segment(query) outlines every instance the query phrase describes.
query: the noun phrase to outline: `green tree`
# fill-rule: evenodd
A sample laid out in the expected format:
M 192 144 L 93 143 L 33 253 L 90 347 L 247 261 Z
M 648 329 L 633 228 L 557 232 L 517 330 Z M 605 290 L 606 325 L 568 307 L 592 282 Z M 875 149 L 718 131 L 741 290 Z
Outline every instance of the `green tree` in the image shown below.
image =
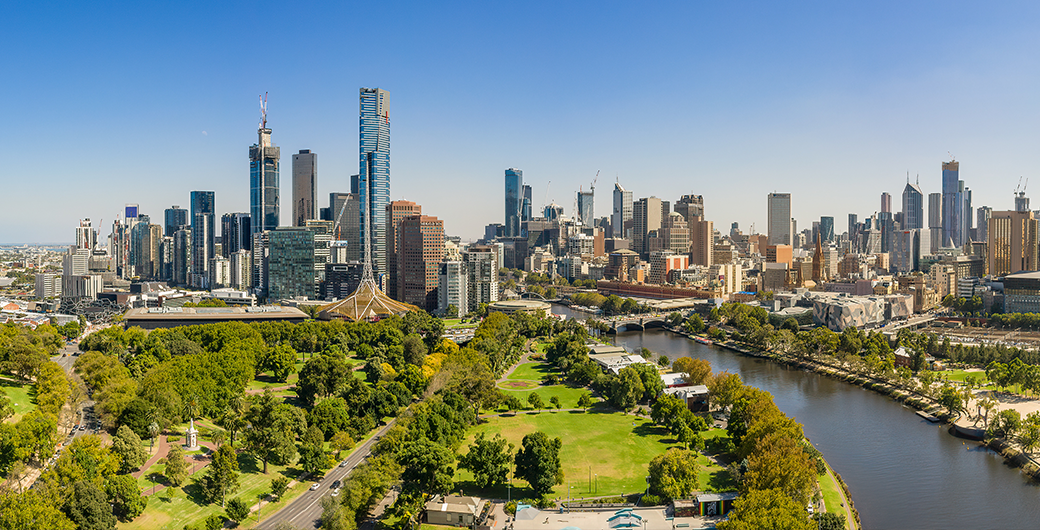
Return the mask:
M 277 399 L 268 389 L 262 394 L 253 396 L 251 405 L 245 417 L 251 428 L 245 431 L 244 435 L 246 448 L 254 457 L 263 462 L 263 473 L 268 473 L 268 462 L 279 464 L 288 463 L 296 454 L 295 438 L 306 421 L 301 417 L 302 411 Z
M 696 460 L 697 453 L 684 449 L 670 449 L 664 453 L 657 456 L 649 462 L 649 488 L 651 492 L 669 499 L 679 499 L 688 498 L 698 487 L 698 480 L 697 476 L 699 467 Z
M 778 489 L 768 489 L 764 490 L 752 490 L 745 493 L 734 502 L 734 509 L 729 515 L 728 520 L 719 522 L 715 527 L 719 530 L 817 530 L 817 524 L 806 516 L 804 503 L 800 504 Z
M 550 402 L 554 408 L 559 409 L 562 407 L 559 397 L 554 395 L 550 397 Z
M 817 525 L 817 530 L 845 530 L 846 526 L 846 518 L 843 516 L 835 512 L 823 512 L 813 514 L 812 519 Z
M 330 397 L 339 393 L 348 382 L 348 377 L 353 378 L 349 365 L 341 353 L 339 354 L 324 354 L 314 357 L 307 361 L 300 372 L 297 387 L 298 396 L 311 406 L 320 398 Z
M 172 487 L 177 487 L 184 483 L 188 476 L 188 465 L 185 459 L 185 454 L 181 445 L 178 442 L 170 447 L 166 457 L 159 462 L 165 464 L 165 470 L 164 474 Z
M 37 490 L 29 490 L 18 494 L 12 490 L 0 489 L 0 528 L 16 530 L 34 530 L 38 529 L 59 530 L 73 530 L 77 526 L 60 509 L 57 500 Z
M 223 508 L 226 496 L 237 491 L 239 487 L 239 468 L 234 449 L 229 445 L 223 445 L 214 453 L 211 464 L 207 467 L 205 475 L 198 482 L 204 498 L 210 503 L 220 502 Z
M 283 496 L 287 489 L 289 483 L 289 479 L 284 476 L 279 476 L 272 480 L 271 485 L 271 495 L 279 499 Z
M 113 530 L 116 525 L 116 520 L 105 494 L 97 485 L 89 481 L 80 481 L 72 484 L 72 491 L 65 509 L 69 517 L 80 530 Z
M 957 414 L 963 410 L 963 401 L 961 393 L 958 390 L 947 384 L 940 390 L 939 403 L 951 414 Z
M 344 431 L 337 431 L 332 437 L 330 441 L 330 448 L 336 452 L 336 458 L 339 458 L 341 452 L 353 448 L 355 444 L 354 440 L 350 435 L 350 434 Z
M 642 401 L 648 402 L 657 397 L 664 389 L 664 383 L 657 368 L 653 364 L 645 363 L 638 363 L 631 366 L 638 374 L 644 389 L 641 397 Z
M 115 436 L 112 442 L 112 450 L 120 459 L 120 473 L 131 473 L 137 471 L 146 462 L 148 457 L 147 453 L 143 447 L 141 439 L 128 426 L 124 425 L 119 427 Z
M 267 372 L 272 374 L 276 380 L 285 382 L 290 374 L 295 371 L 295 364 L 298 354 L 289 344 L 281 343 L 267 349 L 261 361 L 257 363 L 257 370 L 263 372 Z
M 535 410 L 540 410 L 544 408 L 544 403 L 540 395 L 535 392 L 528 393 L 527 403 Z
M 120 521 L 127 522 L 137 518 L 144 510 L 147 505 L 148 497 L 142 495 L 142 491 L 134 477 L 125 474 L 111 476 L 106 480 L 105 488 L 114 513 Z
M 587 392 L 582 392 L 579 397 L 577 402 L 577 406 L 583 409 L 583 411 L 587 411 L 587 409 L 593 405 L 591 395 Z
M 250 505 L 241 498 L 237 498 L 237 497 L 228 501 L 225 511 L 227 518 L 236 523 L 236 525 L 248 517 L 250 510 Z
M 223 518 L 218 514 L 213 514 L 206 518 L 204 522 L 204 526 L 206 530 L 221 530 L 224 526 L 224 522 Z
M 620 410 L 627 411 L 633 407 L 643 395 L 645 390 L 639 372 L 629 366 L 621 369 L 618 374 L 610 379 L 608 385 L 608 400 L 611 405 Z
M 742 490 L 746 492 L 756 490 L 779 489 L 802 506 L 808 502 L 812 488 L 816 485 L 817 476 L 815 466 L 796 440 L 785 436 L 772 436 L 764 443 L 760 443 L 758 449 L 747 457 L 747 470 L 743 477 Z
M 515 475 L 528 482 L 539 497 L 551 492 L 553 487 L 563 483 L 564 477 L 559 455 L 562 448 L 562 440 L 558 438 L 551 438 L 543 432 L 538 431 L 524 436 L 521 443 L 521 447 L 515 457 Z
M 54 454 L 54 449 L 57 443 L 56 431 L 57 421 L 53 415 L 47 414 L 38 409 L 34 409 L 23 416 L 15 426 L 21 450 L 24 451 L 24 458 L 36 457 L 39 461 L 45 460 Z
M 5 421 L 14 415 L 14 411 L 12 403 L 10 399 L 4 394 L 0 393 L 0 423 Z
M 407 442 L 402 445 L 398 460 L 403 469 L 401 477 L 405 485 L 405 490 L 414 493 L 448 493 L 452 487 L 456 461 L 454 452 L 445 447 L 426 439 L 416 441 Z
M 694 359 L 690 357 L 679 357 L 672 362 L 672 369 L 677 372 L 682 373 L 685 381 L 691 385 L 702 385 L 711 375 L 711 367 L 708 361 L 701 359 Z
M 474 476 L 474 483 L 480 488 L 503 484 L 507 478 L 508 468 L 512 455 L 513 445 L 508 443 L 501 435 L 496 433 L 494 439 L 486 438 L 484 433 L 478 433 L 474 442 L 470 444 L 468 453 L 460 458 L 459 467 L 470 470 Z
M 993 437 L 1010 438 L 1018 432 L 1022 425 L 1021 415 L 1017 410 L 1011 409 L 1004 409 L 997 413 L 991 422 L 986 434 Z
M 299 451 L 300 456 L 299 460 L 299 464 L 305 472 L 317 475 L 324 473 L 333 463 L 324 450 L 324 437 L 320 430 L 314 426 L 310 426 L 304 436 Z

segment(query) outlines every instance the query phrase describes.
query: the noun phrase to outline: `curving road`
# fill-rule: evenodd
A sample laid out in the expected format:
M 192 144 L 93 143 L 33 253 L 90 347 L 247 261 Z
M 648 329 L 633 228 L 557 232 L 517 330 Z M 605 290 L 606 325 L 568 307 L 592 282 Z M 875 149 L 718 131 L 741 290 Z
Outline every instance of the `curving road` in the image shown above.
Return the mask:
M 333 482 L 337 480 L 343 482 L 348 474 L 359 465 L 371 454 L 371 447 L 395 424 L 396 418 L 382 428 L 378 432 L 353 450 L 346 460 L 346 466 L 333 468 L 327 472 L 324 478 L 320 480 L 318 489 L 306 491 L 290 503 L 265 519 L 256 527 L 261 530 L 270 530 L 275 528 L 278 523 L 285 521 L 299 528 L 318 528 L 322 511 L 321 498 L 331 495 Z

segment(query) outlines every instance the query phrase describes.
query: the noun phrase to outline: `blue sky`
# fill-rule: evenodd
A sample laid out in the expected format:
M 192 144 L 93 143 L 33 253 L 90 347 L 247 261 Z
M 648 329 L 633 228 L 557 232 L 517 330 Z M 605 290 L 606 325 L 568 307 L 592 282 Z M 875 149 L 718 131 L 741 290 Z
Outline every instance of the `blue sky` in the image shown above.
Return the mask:
M 850 211 L 863 217 L 879 209 L 881 191 L 891 192 L 896 210 L 908 171 L 928 194 L 939 190 L 941 163 L 952 153 L 961 163 L 961 177 L 974 192 L 974 204 L 1009 210 L 1020 175 L 1040 183 L 1034 163 L 1040 118 L 1039 4 L 946 2 L 652 3 L 622 2 L 393 2 L 315 3 L 7 2 L 0 6 L 0 242 L 70 242 L 78 218 L 103 219 L 105 234 L 124 203 L 136 203 L 156 220 L 169 205 L 187 206 L 190 190 L 214 190 L 218 212 L 248 211 L 248 146 L 256 141 L 257 95 L 269 91 L 269 125 L 282 152 L 282 219 L 289 220 L 291 154 L 306 148 L 318 153 L 319 203 L 332 191 L 346 191 L 358 165 L 358 87 L 381 87 L 391 93 L 392 198 L 418 201 L 425 213 L 443 218 L 448 233 L 474 239 L 487 223 L 503 221 L 503 169 L 521 167 L 538 207 L 548 198 L 572 210 L 576 190 L 600 171 L 595 215 L 608 215 L 614 177 L 638 197 L 654 195 L 673 201 L 685 193 L 704 194 L 708 218 L 725 232 L 732 221 L 764 231 L 768 191 L 790 192 L 800 229 L 823 215 L 833 215 L 840 232 Z

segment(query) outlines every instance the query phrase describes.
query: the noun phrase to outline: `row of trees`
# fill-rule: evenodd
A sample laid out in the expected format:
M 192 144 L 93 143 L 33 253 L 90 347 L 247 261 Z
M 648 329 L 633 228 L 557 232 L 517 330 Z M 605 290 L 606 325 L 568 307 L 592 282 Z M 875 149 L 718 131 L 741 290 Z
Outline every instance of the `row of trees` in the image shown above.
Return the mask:
M 631 298 L 622 298 L 616 295 L 605 296 L 597 293 L 591 293 L 584 292 L 571 295 L 571 301 L 577 305 L 589 307 L 597 307 L 603 310 L 604 314 L 612 316 L 616 315 L 646 313 L 652 311 L 649 307 L 639 303 L 635 300 Z

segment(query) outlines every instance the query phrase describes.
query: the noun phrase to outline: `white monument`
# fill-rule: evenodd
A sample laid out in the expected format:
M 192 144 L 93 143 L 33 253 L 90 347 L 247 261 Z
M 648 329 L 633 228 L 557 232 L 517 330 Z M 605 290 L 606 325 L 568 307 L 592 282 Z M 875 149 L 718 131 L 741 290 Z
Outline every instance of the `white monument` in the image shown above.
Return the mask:
M 194 426 L 193 419 L 190 421 L 188 430 L 186 432 L 186 437 L 185 444 L 189 450 L 196 450 L 199 448 L 198 441 L 198 431 Z

